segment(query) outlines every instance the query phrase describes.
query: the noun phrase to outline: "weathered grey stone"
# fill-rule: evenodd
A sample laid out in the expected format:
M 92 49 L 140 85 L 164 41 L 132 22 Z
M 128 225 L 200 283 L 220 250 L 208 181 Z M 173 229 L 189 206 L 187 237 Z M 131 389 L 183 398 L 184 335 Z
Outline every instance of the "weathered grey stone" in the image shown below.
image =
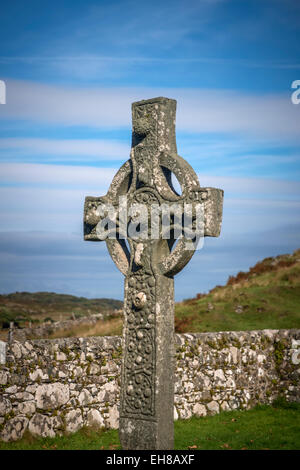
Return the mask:
M 34 414 L 36 410 L 36 406 L 35 401 L 26 401 L 18 404 L 18 413 L 21 414 L 26 415 L 27 417 L 32 415 Z
M 112 375 L 118 372 L 118 367 L 113 361 L 109 361 L 107 365 L 108 367 L 108 372 L 111 376 Z
M 18 359 L 22 357 L 22 354 L 21 345 L 16 342 L 13 342 L 11 345 L 11 349 L 16 358 Z
M 207 388 L 208 388 L 208 389 L 203 391 L 202 395 L 202 399 L 206 401 L 210 399 L 211 398 L 211 394 L 209 388 L 210 388 L 210 382 Z
M 120 403 L 120 438 L 123 449 L 173 449 L 174 363 L 174 285 L 173 276 L 183 269 L 195 252 L 199 239 L 204 236 L 219 236 L 222 217 L 223 191 L 215 188 L 201 188 L 197 176 L 193 170 L 177 153 L 175 130 L 176 101 L 161 97 L 133 103 L 132 108 L 133 132 L 130 159 L 121 168 L 114 178 L 106 197 L 86 197 L 84 211 L 84 238 L 93 242 L 105 239 L 111 257 L 121 272 L 125 275 L 124 324 L 121 398 Z M 195 244 L 185 231 L 172 252 L 172 247 L 176 241 L 173 233 L 167 241 L 160 224 L 156 235 L 147 236 L 152 225 L 149 219 L 151 203 L 159 217 L 162 207 L 173 208 L 175 202 L 180 209 L 189 203 L 195 215 L 197 208 L 202 210 L 202 228 L 195 231 Z M 137 204 L 146 204 L 148 229 L 145 236 L 130 233 L 122 221 L 125 214 L 130 216 L 130 224 L 136 222 L 136 213 L 129 211 Z M 108 223 L 111 235 L 113 230 L 105 214 L 107 203 L 113 210 L 111 217 L 118 221 L 117 228 L 118 236 L 103 236 L 98 228 Z M 181 196 L 174 190 L 171 178 L 174 173 L 183 189 Z M 124 237 L 128 240 L 130 252 L 124 241 Z
M 42 370 L 39 368 L 37 368 L 37 369 L 30 373 L 29 376 L 32 381 L 35 381 L 41 379 L 45 379 L 49 378 L 47 374 L 44 374 Z
M 15 417 L 8 421 L 5 425 L 0 435 L 1 439 L 6 442 L 13 441 L 15 441 L 21 439 L 28 425 L 28 418 L 27 418 L 23 416 L 18 416 L 20 417 Z
M 99 411 L 95 409 L 91 409 L 87 414 L 87 422 L 88 426 L 98 428 L 105 427 L 105 423 L 103 418 Z
M 52 417 L 46 416 L 42 414 L 38 413 L 36 413 L 32 418 L 29 423 L 29 429 L 30 433 L 34 436 L 43 437 L 55 437 L 56 433 L 55 432 L 55 425 L 57 420 Z
M 67 359 L 67 358 L 66 354 L 60 351 L 58 353 L 57 351 L 56 358 L 59 361 L 66 361 Z
M 190 408 L 188 407 L 184 407 L 186 408 L 179 408 L 179 415 L 181 419 L 188 419 L 192 416 L 192 412 Z
M 115 405 L 109 409 L 109 413 L 108 422 L 109 427 L 113 429 L 117 429 L 119 426 L 119 410 L 117 405 Z
M 79 404 L 78 399 L 74 397 L 72 397 L 68 402 L 68 406 L 69 404 L 72 408 L 76 408 Z
M 33 385 L 28 385 L 25 390 L 27 392 L 32 393 L 30 394 L 35 394 L 36 391 L 38 387 L 38 384 L 31 384 Z
M 207 404 L 207 408 L 211 413 L 212 414 L 218 413 L 219 411 L 219 405 L 216 401 L 212 401 Z
M 8 372 L 2 371 L 0 369 L 0 385 L 6 385 L 7 383 L 8 376 Z
M 215 380 L 217 383 L 220 382 L 224 382 L 226 379 L 224 373 L 222 369 L 219 369 L 215 371 L 214 376 Z
M 263 363 L 266 359 L 266 356 L 263 354 L 258 354 L 257 358 L 257 362 L 259 363 Z
M 56 383 L 44 384 L 39 386 L 36 391 L 36 403 L 38 408 L 43 409 L 54 409 L 58 408 L 63 405 L 66 404 L 69 399 L 69 390 L 68 386 L 57 382 Z
M 193 413 L 197 416 L 206 416 L 207 414 L 206 407 L 202 404 L 196 403 L 193 408 Z
M 97 364 L 92 363 L 90 367 L 90 369 L 89 374 L 93 375 L 95 374 L 99 374 L 101 370 L 100 366 Z
M 104 402 L 108 400 L 108 392 L 104 389 L 102 388 L 98 394 L 97 397 L 97 401 L 101 403 L 102 402 Z
M 220 407 L 222 411 L 229 411 L 230 409 L 230 408 L 227 402 L 225 401 L 221 403 Z
M 1 394 L 0 397 L 0 416 L 4 416 L 9 413 L 12 409 L 11 403 L 9 399 L 4 397 Z
M 27 401 L 35 399 L 33 394 L 28 392 L 29 391 L 24 391 L 26 392 L 19 392 L 14 395 L 14 399 L 15 398 L 18 400 Z
M 82 376 L 83 371 L 82 367 L 78 366 L 80 367 L 75 367 L 73 370 L 73 374 L 75 377 L 79 377 Z
M 16 385 L 12 385 L 14 386 L 8 387 L 4 390 L 6 391 L 4 392 L 11 394 L 15 394 L 17 392 L 18 388 Z
M 32 343 L 31 345 L 30 343 L 26 341 L 24 344 L 25 347 L 30 351 L 34 350 L 33 349 Z
M 6 344 L 5 342 L 0 340 L 0 364 L 5 364 L 6 362 Z
M 226 387 L 229 388 L 235 388 L 236 386 L 236 384 L 234 380 L 232 379 L 234 378 L 229 377 L 226 381 Z
M 78 400 L 80 405 L 84 406 L 89 404 L 91 403 L 93 399 L 91 394 L 90 393 L 87 389 L 83 389 L 79 395 Z
M 67 433 L 73 433 L 79 430 L 83 425 L 83 420 L 82 413 L 80 409 L 76 409 L 69 411 L 65 416 L 65 422 L 66 428 L 65 428 Z
M 229 349 L 231 354 L 233 363 L 236 364 L 237 362 L 237 357 L 238 349 L 236 347 L 232 346 Z
M 184 387 L 184 393 L 187 393 L 188 394 L 194 390 L 194 383 L 192 382 L 185 382 Z

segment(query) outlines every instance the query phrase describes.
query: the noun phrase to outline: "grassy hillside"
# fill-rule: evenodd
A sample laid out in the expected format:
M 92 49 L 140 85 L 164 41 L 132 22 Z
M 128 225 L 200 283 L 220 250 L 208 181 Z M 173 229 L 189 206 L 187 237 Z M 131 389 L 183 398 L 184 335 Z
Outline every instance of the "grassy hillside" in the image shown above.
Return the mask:
M 18 322 L 20 326 L 25 326 L 30 321 L 33 323 L 38 323 L 48 319 L 55 321 L 69 319 L 73 315 L 77 318 L 81 316 L 87 316 L 91 314 L 109 312 L 113 310 L 122 308 L 123 302 L 118 300 L 102 298 L 98 299 L 89 299 L 82 297 L 78 297 L 70 295 L 45 292 L 30 293 L 26 292 L 18 292 L 6 295 L 0 295 L 0 325 L 12 321 Z
M 207 294 L 197 294 L 195 298 L 186 300 L 175 305 L 175 324 L 177 332 L 194 332 L 263 329 L 296 328 L 300 328 L 300 249 L 290 255 L 283 255 L 267 258 L 258 263 L 247 272 L 241 272 L 234 276 L 230 276 L 225 286 L 217 286 Z

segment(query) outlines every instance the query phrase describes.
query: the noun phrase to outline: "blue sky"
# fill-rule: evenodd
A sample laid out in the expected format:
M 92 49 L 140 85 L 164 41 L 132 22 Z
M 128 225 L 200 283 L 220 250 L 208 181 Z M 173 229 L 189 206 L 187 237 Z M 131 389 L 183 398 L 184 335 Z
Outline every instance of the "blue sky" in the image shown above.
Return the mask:
M 300 198 L 300 106 L 291 102 L 292 82 L 300 78 L 300 3 L 290 0 L 243 0 L 154 1 L 150 3 L 133 1 L 9 1 L 0 11 L 0 80 L 5 80 L 7 93 L 6 105 L 0 105 L 0 292 L 48 290 L 86 296 L 123 298 L 123 279 L 109 258 L 105 245 L 83 242 L 82 215 L 84 196 L 105 194 L 116 170 L 129 156 L 131 137 L 131 102 L 163 95 L 177 100 L 177 118 L 176 123 L 178 152 L 197 170 L 201 185 L 219 187 L 225 189 L 224 220 L 220 239 L 206 239 L 203 249 L 197 252 L 185 270 L 178 275 L 175 282 L 177 301 L 225 283 L 229 275 L 248 268 L 261 258 L 295 250 L 300 247 L 299 226 Z

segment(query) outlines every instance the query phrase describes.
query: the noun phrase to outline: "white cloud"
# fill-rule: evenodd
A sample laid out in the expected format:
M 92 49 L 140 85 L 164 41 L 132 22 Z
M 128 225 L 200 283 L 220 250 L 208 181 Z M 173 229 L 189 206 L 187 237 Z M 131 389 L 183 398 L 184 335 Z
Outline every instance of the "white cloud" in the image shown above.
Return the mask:
M 67 187 L 79 186 L 87 190 L 90 188 L 102 190 L 106 192 L 113 177 L 117 170 L 113 168 L 100 168 L 84 166 L 52 165 L 23 163 L 0 163 L 0 183 L 5 184 L 13 184 L 40 185 L 44 187 L 51 186 L 58 186 L 62 187 L 67 191 Z
M 252 199 L 254 199 L 258 196 L 272 196 L 278 199 L 283 199 L 286 197 L 291 197 L 300 198 L 300 186 L 298 181 L 291 181 L 278 179 L 256 178 L 228 177 L 209 175 L 204 175 L 200 173 L 198 175 L 201 186 L 209 186 L 221 188 L 224 190 L 225 194 L 230 193 L 251 195 Z
M 249 94 L 227 90 L 200 89 L 126 88 L 77 88 L 47 85 L 32 82 L 7 80 L 7 105 L 0 107 L 0 119 L 23 119 L 27 121 L 40 121 L 65 125 L 84 125 L 98 128 L 131 127 L 131 103 L 138 100 L 158 96 L 165 96 L 177 99 L 178 103 L 177 120 L 177 129 L 188 132 L 217 132 L 249 134 L 267 138 L 279 139 L 286 138 L 299 139 L 299 109 L 291 103 L 288 89 L 286 95 L 261 95 Z
M 98 160 L 109 159 L 110 161 L 115 160 L 123 160 L 129 157 L 130 149 L 129 144 L 127 145 L 115 141 L 100 139 L 53 139 L 31 138 L 2 138 L 0 141 L 0 152 L 3 156 L 20 155 L 24 158 L 25 155 L 38 156 L 42 159 L 45 156 L 51 155 L 51 159 L 58 159 L 62 157 L 72 157 L 73 162 L 76 159 L 82 162 L 82 157 L 87 157 Z

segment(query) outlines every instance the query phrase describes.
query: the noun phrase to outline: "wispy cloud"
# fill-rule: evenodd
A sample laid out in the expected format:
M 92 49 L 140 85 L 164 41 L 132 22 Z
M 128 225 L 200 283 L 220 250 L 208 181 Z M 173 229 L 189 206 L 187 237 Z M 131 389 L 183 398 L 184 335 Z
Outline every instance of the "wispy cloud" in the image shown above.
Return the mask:
M 75 186 L 87 189 L 91 188 L 108 189 L 110 183 L 118 168 L 99 168 L 84 166 L 56 165 L 21 163 L 0 163 L 0 184 L 23 185 L 39 185 L 43 189 L 50 187 L 63 187 L 66 191 Z
M 77 160 L 82 163 L 83 159 L 87 156 L 89 161 L 94 160 L 99 161 L 103 160 L 116 161 L 122 161 L 129 157 L 130 147 L 128 143 L 128 145 L 110 140 L 100 139 L 52 139 L 30 138 L 2 138 L 0 141 L 0 157 L 7 160 L 20 156 L 24 159 L 29 156 L 34 157 L 38 156 L 41 161 L 50 156 L 52 161 L 60 160 L 63 156 L 66 160 L 69 156 L 73 161 Z
M 276 200 L 290 198 L 300 199 L 300 186 L 298 181 L 292 181 L 279 179 L 263 178 L 254 178 L 232 177 L 224 176 L 204 175 L 200 173 L 199 178 L 201 186 L 213 186 L 221 188 L 225 191 L 225 194 L 251 196 L 251 200 L 255 199 L 259 199 L 262 197 L 275 198 Z
M 53 122 L 67 126 L 89 126 L 95 128 L 120 127 L 129 127 L 131 120 L 130 111 L 132 102 L 146 97 L 165 96 L 174 98 L 178 100 L 177 129 L 189 132 L 210 132 L 237 133 L 275 139 L 290 139 L 299 140 L 299 109 L 291 103 L 289 94 L 256 95 L 224 90 L 141 88 L 67 88 L 30 82 L 7 80 L 7 105 L 0 108 L 0 119 Z
M 284 69 L 300 69 L 300 62 L 284 59 L 268 59 L 270 60 L 220 57 L 170 57 L 120 56 L 103 56 L 92 54 L 87 55 L 80 55 L 48 56 L 44 55 L 40 56 L 0 56 L 0 64 L 6 64 L 15 63 L 32 65 L 45 63 L 53 67 L 63 67 L 75 70 L 81 68 L 88 68 L 89 73 L 93 67 L 96 73 L 102 69 L 125 66 L 130 66 L 138 64 L 144 65 L 151 63 L 154 65 L 175 64 L 191 64 L 196 63 L 203 64 L 224 65 L 239 66 L 247 68 Z

